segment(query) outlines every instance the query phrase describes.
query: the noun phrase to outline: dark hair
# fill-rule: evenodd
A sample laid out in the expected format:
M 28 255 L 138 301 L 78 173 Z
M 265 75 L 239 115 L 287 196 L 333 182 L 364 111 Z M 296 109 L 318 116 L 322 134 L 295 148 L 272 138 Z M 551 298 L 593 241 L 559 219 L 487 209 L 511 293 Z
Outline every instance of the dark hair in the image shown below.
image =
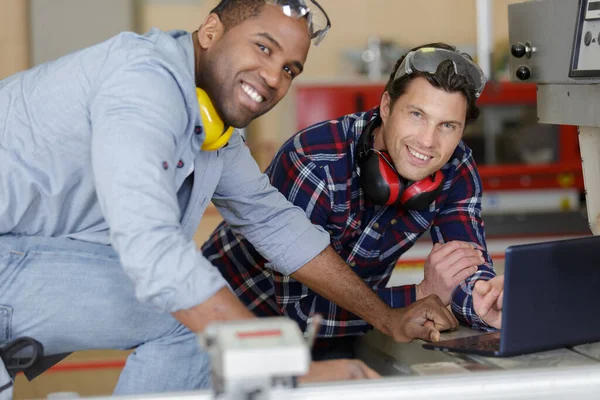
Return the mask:
M 265 0 L 221 0 L 219 3 L 211 12 L 217 14 L 223 24 L 225 31 L 231 29 L 245 20 L 257 17 L 260 15 L 265 4 Z
M 397 70 L 400 66 L 406 55 L 406 54 L 397 61 L 384 90 L 390 95 L 390 107 L 392 107 L 397 99 L 405 94 L 409 84 L 412 80 L 418 77 L 424 77 L 433 86 L 451 93 L 459 92 L 463 94 L 467 101 L 467 108 L 465 125 L 468 125 L 476 120 L 479 115 L 479 109 L 476 104 L 475 87 L 463 76 L 455 73 L 454 66 L 450 60 L 445 61 L 440 64 L 434 74 L 417 71 L 402 76 L 395 80 L 394 79 Z M 455 47 L 445 43 L 438 42 L 419 46 L 412 49 L 409 52 L 425 47 L 433 47 L 447 50 L 456 51 Z

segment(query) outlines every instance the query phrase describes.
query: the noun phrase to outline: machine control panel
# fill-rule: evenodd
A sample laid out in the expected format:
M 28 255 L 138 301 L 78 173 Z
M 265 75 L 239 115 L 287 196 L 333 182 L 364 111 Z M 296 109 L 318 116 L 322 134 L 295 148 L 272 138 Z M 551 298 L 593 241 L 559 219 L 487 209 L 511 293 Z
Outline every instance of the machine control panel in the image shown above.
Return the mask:
M 511 78 L 517 82 L 528 82 L 542 84 L 565 84 L 584 85 L 600 83 L 600 0 L 538 0 L 513 3 L 508 6 L 510 51 L 509 63 Z
M 580 0 L 578 15 L 578 19 L 576 25 L 571 64 L 569 75 L 570 78 L 600 77 L 600 0 Z

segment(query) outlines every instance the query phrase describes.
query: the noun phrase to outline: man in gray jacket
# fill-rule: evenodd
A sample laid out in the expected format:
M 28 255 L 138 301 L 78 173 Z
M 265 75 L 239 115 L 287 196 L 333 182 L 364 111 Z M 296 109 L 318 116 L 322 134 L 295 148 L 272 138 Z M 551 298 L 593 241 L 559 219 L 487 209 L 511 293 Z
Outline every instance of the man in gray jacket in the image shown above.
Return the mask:
M 291 205 L 261 173 L 237 131 L 221 145 L 201 113 L 207 99 L 198 96 L 197 88 L 208 95 L 225 126 L 243 127 L 279 103 L 295 76 L 301 74 L 311 41 L 321 41 L 329 26 L 327 16 L 315 1 L 222 0 L 195 33 L 151 31 L 144 35 L 127 33 L 0 81 L 0 344 L 25 335 L 40 341 L 49 355 L 96 348 L 135 349 L 128 358 L 115 392 L 121 394 L 186 390 L 208 386 L 210 373 L 207 356 L 199 347 L 194 336 L 210 322 L 254 317 L 232 293 L 221 275 L 197 249 L 192 237 L 210 200 L 235 231 L 249 240 L 281 272 L 297 279 L 401 342 L 417 337 L 436 340 L 440 330 L 456 326 L 456 320 L 435 296 L 406 309 L 392 310 L 350 270 L 329 245 L 329 234 L 309 221 L 302 210 Z M 310 373 L 318 375 L 325 369 L 315 365 Z

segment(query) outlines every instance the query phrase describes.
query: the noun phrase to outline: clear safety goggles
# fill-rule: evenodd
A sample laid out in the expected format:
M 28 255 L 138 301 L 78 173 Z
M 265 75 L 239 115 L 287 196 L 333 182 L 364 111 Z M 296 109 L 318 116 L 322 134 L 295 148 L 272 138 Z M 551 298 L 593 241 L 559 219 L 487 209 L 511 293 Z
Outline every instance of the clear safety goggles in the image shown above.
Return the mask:
M 286 16 L 293 18 L 306 18 L 309 26 L 309 32 L 311 36 L 312 43 L 316 46 L 323 40 L 331 26 L 329 18 L 324 9 L 314 0 L 264 0 L 266 4 L 278 6 Z M 216 9 L 222 9 L 229 0 L 222 0 Z
M 399 67 L 394 76 L 394 80 L 417 71 L 433 74 L 437 71 L 438 66 L 444 61 L 448 60 L 452 61 L 456 73 L 464 77 L 474 86 L 475 92 L 475 96 L 478 98 L 484 89 L 486 83 L 486 79 L 484 74 L 480 67 L 474 62 L 470 58 L 467 54 L 455 51 L 431 47 L 425 47 L 408 53 Z

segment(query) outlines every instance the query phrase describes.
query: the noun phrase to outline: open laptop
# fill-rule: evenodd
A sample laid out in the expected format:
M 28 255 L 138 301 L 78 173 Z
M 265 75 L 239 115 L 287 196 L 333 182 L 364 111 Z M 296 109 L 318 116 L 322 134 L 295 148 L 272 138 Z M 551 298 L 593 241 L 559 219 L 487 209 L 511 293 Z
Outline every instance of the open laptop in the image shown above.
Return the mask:
M 501 331 L 481 335 L 424 344 L 427 349 L 501 357 L 518 355 L 600 341 L 600 319 L 598 315 L 600 308 L 600 236 L 588 237 L 522 245 L 511 246 L 506 249 L 502 327 Z

